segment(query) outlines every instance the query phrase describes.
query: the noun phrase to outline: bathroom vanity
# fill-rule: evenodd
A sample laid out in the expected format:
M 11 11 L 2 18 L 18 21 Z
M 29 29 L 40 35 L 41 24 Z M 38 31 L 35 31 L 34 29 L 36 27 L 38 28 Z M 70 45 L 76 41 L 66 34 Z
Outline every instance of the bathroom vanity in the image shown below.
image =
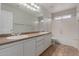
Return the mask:
M 9 39 L 6 37 L 0 37 L 0 55 L 3 56 L 38 56 L 46 50 L 51 44 L 51 33 L 47 32 L 40 32 L 36 33 L 24 34 L 22 35 L 26 35 L 26 37 L 17 39 L 13 39 L 12 38 L 10 39 L 9 37 Z

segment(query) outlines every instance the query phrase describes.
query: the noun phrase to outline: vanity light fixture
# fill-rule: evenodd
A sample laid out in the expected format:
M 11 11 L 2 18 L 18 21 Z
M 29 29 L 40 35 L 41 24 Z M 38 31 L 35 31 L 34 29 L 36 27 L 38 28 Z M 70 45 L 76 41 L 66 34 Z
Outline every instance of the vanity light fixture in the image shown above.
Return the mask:
M 40 9 L 40 7 L 33 3 L 19 3 L 22 5 L 25 7 L 26 7 L 34 11 L 39 11 Z
M 30 3 L 31 5 L 37 9 L 40 9 L 39 6 L 34 3 Z

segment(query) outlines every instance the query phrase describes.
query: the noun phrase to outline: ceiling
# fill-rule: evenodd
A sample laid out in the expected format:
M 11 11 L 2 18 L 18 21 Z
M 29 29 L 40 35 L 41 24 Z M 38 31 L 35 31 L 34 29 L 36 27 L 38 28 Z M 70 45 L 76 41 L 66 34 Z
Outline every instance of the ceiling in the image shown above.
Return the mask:
M 73 3 L 39 3 L 40 6 L 46 8 L 50 13 L 54 13 L 62 11 L 70 8 L 74 8 L 77 4 Z
M 79 4 L 75 3 L 35 3 L 41 7 L 41 12 L 39 13 L 35 12 L 37 13 L 33 12 L 30 12 L 28 9 L 28 12 L 33 13 L 33 15 L 39 16 L 42 15 L 46 17 L 51 17 L 51 13 L 54 13 L 62 11 L 68 9 L 73 8 L 79 5 Z M 14 6 L 16 6 L 24 10 L 25 11 L 27 11 L 27 9 L 22 6 L 23 7 L 20 7 L 15 4 L 12 5 Z M 11 5 L 13 4 L 9 4 Z

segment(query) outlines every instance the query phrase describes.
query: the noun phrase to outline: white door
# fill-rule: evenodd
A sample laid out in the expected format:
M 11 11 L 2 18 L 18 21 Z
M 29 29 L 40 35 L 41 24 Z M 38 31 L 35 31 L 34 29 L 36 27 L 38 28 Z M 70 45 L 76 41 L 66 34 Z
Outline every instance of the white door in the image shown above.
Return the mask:
M 24 56 L 35 56 L 35 38 L 30 38 L 32 39 L 25 40 L 24 43 Z

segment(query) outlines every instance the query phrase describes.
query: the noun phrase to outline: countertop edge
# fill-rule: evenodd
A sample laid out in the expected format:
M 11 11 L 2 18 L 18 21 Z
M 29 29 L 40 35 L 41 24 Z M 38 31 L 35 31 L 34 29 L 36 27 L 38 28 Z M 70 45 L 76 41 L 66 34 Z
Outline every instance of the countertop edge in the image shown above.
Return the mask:
M 21 41 L 28 39 L 35 37 L 41 36 L 44 35 L 51 34 L 51 32 L 45 32 L 47 33 L 40 32 L 39 35 L 37 35 L 25 38 L 17 40 L 10 41 L 8 42 L 0 43 L 0 46 L 13 43 Z M 42 34 L 41 35 L 41 33 L 42 33 Z

